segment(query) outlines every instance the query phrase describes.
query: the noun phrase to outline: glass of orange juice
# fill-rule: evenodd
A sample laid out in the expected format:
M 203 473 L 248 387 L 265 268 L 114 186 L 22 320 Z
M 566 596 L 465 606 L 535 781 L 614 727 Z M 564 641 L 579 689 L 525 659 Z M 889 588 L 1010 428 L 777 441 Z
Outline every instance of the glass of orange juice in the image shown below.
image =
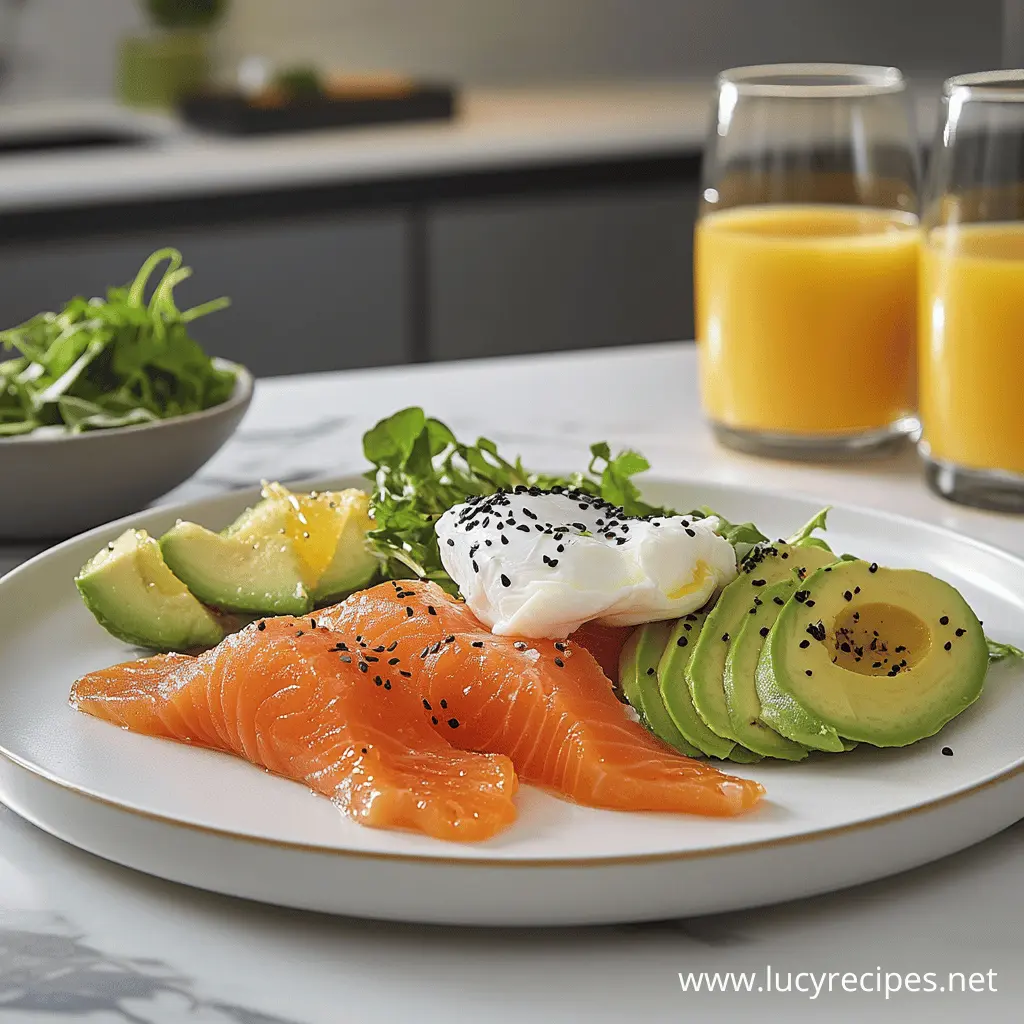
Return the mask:
M 922 431 L 920 447 L 930 485 L 943 496 L 972 505 L 1008 511 L 1024 511 L 1024 70 L 961 75 L 944 83 L 942 124 L 933 150 L 924 212 L 921 279 L 920 400 Z
M 696 334 L 703 406 L 718 439 L 725 445 L 754 453 L 800 458 L 851 455 L 889 445 L 916 429 L 916 381 L 917 282 L 919 251 L 917 142 L 903 78 L 896 68 L 827 64 L 741 67 L 720 73 L 703 168 L 702 196 L 695 236 Z

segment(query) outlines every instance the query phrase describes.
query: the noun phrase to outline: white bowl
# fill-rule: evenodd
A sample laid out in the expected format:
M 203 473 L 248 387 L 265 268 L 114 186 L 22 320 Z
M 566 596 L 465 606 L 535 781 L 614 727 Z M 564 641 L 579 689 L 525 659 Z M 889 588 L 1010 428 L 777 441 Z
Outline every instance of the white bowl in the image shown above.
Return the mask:
M 0 541 L 20 541 L 67 537 L 103 523 L 138 511 L 190 477 L 220 449 L 240 423 L 252 399 L 253 377 L 244 367 L 216 359 L 217 367 L 234 369 L 237 377 L 234 392 L 228 400 L 207 410 L 143 424 L 73 434 L 44 430 L 0 440 Z

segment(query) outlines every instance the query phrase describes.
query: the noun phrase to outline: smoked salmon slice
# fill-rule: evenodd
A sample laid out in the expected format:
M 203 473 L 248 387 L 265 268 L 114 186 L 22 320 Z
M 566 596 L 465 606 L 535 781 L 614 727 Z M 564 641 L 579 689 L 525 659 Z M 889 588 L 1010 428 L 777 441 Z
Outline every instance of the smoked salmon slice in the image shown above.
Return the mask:
M 764 792 L 759 783 L 726 775 L 709 764 L 677 755 L 629 717 L 597 661 L 584 647 L 571 641 L 531 640 L 491 634 L 465 607 L 432 583 L 400 581 L 378 585 L 317 614 L 318 621 L 371 646 L 386 648 L 409 675 L 401 678 L 414 691 L 435 730 L 451 743 L 468 750 L 503 754 L 510 758 L 521 779 L 553 790 L 581 804 L 611 809 L 682 812 L 721 816 L 734 815 L 754 806 Z
M 254 623 L 197 658 L 181 655 L 157 656 L 92 673 L 75 682 L 70 701 L 77 709 L 132 730 L 230 752 L 326 795 L 354 821 L 373 827 L 410 830 L 445 840 L 478 841 L 492 837 L 514 820 L 517 781 L 510 759 L 502 755 L 467 751 L 434 728 L 423 698 L 397 668 L 385 646 L 346 638 L 307 618 L 282 617 Z
M 618 666 L 621 653 L 627 641 L 636 627 L 630 626 L 610 626 L 593 621 L 585 623 L 572 634 L 569 639 L 590 651 L 608 678 L 613 682 L 618 683 Z

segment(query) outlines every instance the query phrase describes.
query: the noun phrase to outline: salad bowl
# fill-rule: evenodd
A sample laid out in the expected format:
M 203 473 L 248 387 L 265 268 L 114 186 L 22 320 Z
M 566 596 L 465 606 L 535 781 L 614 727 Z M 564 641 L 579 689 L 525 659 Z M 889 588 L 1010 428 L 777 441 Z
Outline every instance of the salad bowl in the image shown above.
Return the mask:
M 229 399 L 208 409 L 145 423 L 74 433 L 61 428 L 45 428 L 0 440 L 0 541 L 33 541 L 66 537 L 139 510 L 193 475 L 221 448 L 239 425 L 253 397 L 253 377 L 244 367 L 215 358 L 215 367 L 234 371 L 237 380 Z

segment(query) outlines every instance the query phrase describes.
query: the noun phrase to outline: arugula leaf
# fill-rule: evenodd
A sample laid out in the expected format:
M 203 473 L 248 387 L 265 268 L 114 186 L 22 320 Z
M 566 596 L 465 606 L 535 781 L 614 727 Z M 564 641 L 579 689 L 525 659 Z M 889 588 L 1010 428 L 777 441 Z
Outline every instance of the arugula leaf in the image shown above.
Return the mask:
M 816 546 L 828 550 L 832 550 L 820 539 L 811 536 L 817 529 L 826 530 L 827 518 L 831 506 L 824 508 L 803 526 L 787 539 L 787 543 L 796 546 Z
M 767 536 L 760 531 L 752 522 L 734 524 L 707 506 L 703 506 L 687 514 L 692 518 L 708 518 L 714 515 L 719 521 L 719 525 L 715 532 L 733 546 L 736 551 L 738 560 L 742 559 L 753 547 L 768 540 Z
M 1010 658 L 1024 659 L 1024 651 L 1012 645 L 1000 643 L 987 637 L 986 638 L 988 649 L 989 664 L 995 663 Z
M 72 432 L 113 427 L 171 417 L 212 407 L 228 400 L 235 386 L 235 373 L 217 368 L 187 330 L 188 323 L 230 304 L 223 297 L 182 312 L 174 303 L 173 289 L 192 274 L 176 249 L 161 249 L 148 258 L 128 287 L 108 289 L 106 299 L 71 298 L 60 313 L 43 312 L 20 326 L 0 332 L 0 346 L 18 354 L 0 364 L 0 436 L 16 436 L 44 426 L 62 426 Z M 166 265 L 148 300 L 151 279 L 162 263 Z
M 403 409 L 376 424 L 363 437 L 364 453 L 374 468 L 365 475 L 375 483 L 370 505 L 375 527 L 369 534 L 369 543 L 383 564 L 385 577 L 404 578 L 410 574 L 436 581 L 454 594 L 457 589 L 442 566 L 434 525 L 444 512 L 472 496 L 532 485 L 547 490 L 555 486 L 573 487 L 623 507 L 628 515 L 664 514 L 668 511 L 644 502 L 631 478 L 650 467 L 645 457 L 628 449 L 614 456 L 606 443 L 593 444 L 587 472 L 564 477 L 535 473 L 526 469 L 518 458 L 513 463 L 501 456 L 494 442 L 481 436 L 473 446 L 460 442 L 446 425 L 427 416 L 420 407 Z

